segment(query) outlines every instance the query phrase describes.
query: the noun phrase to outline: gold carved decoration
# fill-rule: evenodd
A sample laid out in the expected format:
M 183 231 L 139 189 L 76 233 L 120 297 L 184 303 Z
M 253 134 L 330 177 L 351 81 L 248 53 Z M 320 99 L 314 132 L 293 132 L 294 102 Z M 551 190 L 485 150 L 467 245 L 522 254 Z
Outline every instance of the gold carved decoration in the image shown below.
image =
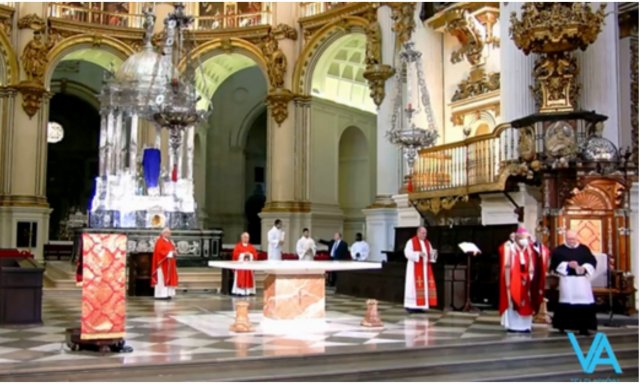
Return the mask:
M 272 116 L 278 125 L 280 125 L 287 119 L 288 115 L 288 107 L 289 103 L 294 97 L 293 93 L 289 90 L 284 88 L 271 88 L 266 98 L 266 102 L 268 106 L 271 111 Z
M 310 212 L 310 202 L 292 201 L 267 201 L 262 211 L 263 212 Z
M 396 48 L 398 49 L 409 40 L 415 28 L 415 20 L 414 18 L 415 2 L 404 2 L 402 3 L 389 3 L 392 10 L 392 19 L 394 22 L 392 29 L 396 35 L 397 44 Z
M 47 42 L 43 42 L 43 30 L 35 30 L 33 33 L 33 39 L 27 43 L 23 51 L 21 58 L 25 74 L 29 82 L 33 82 L 39 84 L 43 84 L 44 76 L 47 67 L 48 59 L 47 55 L 55 43 L 54 39 L 47 39 Z
M 389 78 L 396 72 L 391 66 L 382 63 L 381 47 L 382 43 L 380 27 L 377 18 L 376 10 L 378 6 L 372 5 L 365 15 L 368 23 L 365 29 L 366 39 L 366 57 L 365 61 L 366 67 L 363 76 L 369 82 L 370 96 L 376 105 L 380 106 L 385 96 L 385 81 Z
M 270 87 L 275 89 L 284 87 L 284 81 L 287 65 L 287 59 L 285 55 L 278 45 L 278 41 L 276 38 L 273 29 L 263 38 L 262 50 L 267 62 L 268 78 L 269 76 Z
M 425 199 L 421 199 L 417 201 L 417 209 L 422 212 L 429 211 L 436 215 L 442 210 L 449 210 L 459 201 L 468 201 L 468 195 L 458 195 L 454 196 L 436 197 Z
M 298 36 L 297 30 L 290 26 L 286 24 L 280 23 L 272 30 L 274 35 L 277 40 L 288 39 L 296 41 Z
M 11 36 L 12 30 L 12 26 L 13 16 L 15 11 L 12 7 L 4 6 L 0 3 L 0 33 L 4 33 L 7 36 Z
M 519 157 L 523 160 L 527 162 L 533 161 L 536 156 L 536 150 L 535 145 L 534 132 L 533 127 L 524 127 L 519 130 L 519 138 L 518 147 Z
M 285 79 L 288 63 L 287 58 L 283 51 L 279 48 L 278 40 L 286 38 L 295 40 L 297 37 L 297 31 L 288 25 L 280 24 L 274 28 L 269 30 L 263 41 L 261 48 L 267 64 L 267 73 L 269 80 L 270 88 L 267 96 L 266 101 L 271 111 L 272 116 L 279 126 L 288 118 L 288 105 L 294 96 L 290 90 L 285 88 Z
M 27 115 L 31 118 L 37 113 L 41 106 L 44 97 L 48 95 L 47 91 L 42 84 L 26 81 L 24 81 L 19 84 L 15 86 L 15 89 L 21 93 L 23 101 L 22 104 L 23 109 Z
M 34 13 L 34 14 L 27 15 L 22 17 L 18 20 L 17 25 L 19 29 L 25 29 L 29 28 L 35 31 L 41 31 L 45 29 L 46 23 L 44 19 Z
M 617 181 L 612 179 L 599 178 L 589 181 L 582 189 L 574 188 L 571 192 L 571 197 L 567 199 L 565 206 L 566 209 L 589 210 L 612 210 L 622 208 L 624 199 L 624 194 L 626 189 L 624 185 Z
M 575 109 L 579 87 L 576 83 L 578 68 L 572 52 L 578 48 L 584 50 L 596 40 L 604 20 L 606 4 L 601 4 L 599 10 L 594 12 L 588 4 L 556 2 L 552 3 L 530 2 L 524 3 L 520 21 L 517 17 L 515 12 L 511 14 L 511 23 L 510 32 L 513 38 L 515 45 L 527 55 L 532 52 L 543 55 L 535 62 L 534 73 L 536 80 L 533 91 L 541 113 L 549 112 L 570 111 Z
M 463 7 L 450 10 L 447 14 L 448 20 L 446 24 L 445 30 L 457 39 L 462 47 L 452 52 L 450 60 L 453 65 L 465 59 L 472 65 L 479 65 L 484 61 L 482 56 L 485 46 L 499 47 L 499 38 L 493 35 L 493 27 L 497 22 L 499 10 L 492 8 L 485 8 L 473 14 L 467 9 Z
M 500 88 L 500 73 L 495 72 L 493 73 L 486 73 L 483 66 L 480 66 L 473 69 L 468 77 L 460 83 L 451 100 L 453 102 L 470 98 L 501 89 Z

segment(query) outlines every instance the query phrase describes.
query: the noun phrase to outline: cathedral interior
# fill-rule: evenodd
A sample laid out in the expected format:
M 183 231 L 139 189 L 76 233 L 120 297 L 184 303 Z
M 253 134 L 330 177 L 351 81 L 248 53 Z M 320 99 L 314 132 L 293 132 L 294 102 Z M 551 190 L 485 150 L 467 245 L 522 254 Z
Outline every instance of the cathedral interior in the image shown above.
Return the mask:
M 621 379 L 638 380 L 638 126 L 638 3 L 397 2 L 0 2 L 0 255 L 28 254 L 42 275 L 35 294 L 14 287 L 0 258 L 0 378 L 11 381 L 96 380 L 154 381 L 159 375 L 172 381 L 231 380 L 367 381 L 408 379 L 430 381 L 509 380 L 566 381 L 584 377 L 567 340 L 555 338 L 541 321 L 523 348 L 502 333 L 498 317 L 499 248 L 520 225 L 551 250 L 564 243 L 566 230 L 572 230 L 597 258 L 600 277 L 591 281 L 600 319 L 615 319 L 623 326 L 603 328 L 623 368 Z M 282 258 L 296 257 L 296 241 L 307 227 L 313 239 L 331 239 L 337 231 L 349 245 L 360 232 L 370 247 L 368 261 L 381 263 L 381 270 L 339 271 L 336 287 L 327 287 L 327 331 L 286 334 L 229 332 L 238 298 L 230 299 L 230 274 L 207 263 L 231 259 L 231 251 L 244 231 L 261 254 L 268 252 L 267 234 L 276 219 L 283 222 Z M 75 282 L 83 234 L 126 234 L 126 339 L 134 353 L 109 355 L 71 351 L 64 345 L 65 331 L 80 319 L 82 288 Z M 423 224 L 439 256 L 433 272 L 440 301 L 436 311 L 408 316 L 402 307 L 405 272 L 404 245 Z M 179 294 L 173 302 L 154 302 L 149 273 L 154 242 L 163 227 L 171 227 L 178 252 Z M 11 309 L 35 300 L 36 328 L 10 327 Z M 361 329 L 366 299 L 376 299 L 385 330 Z M 558 301 L 557 280 L 548 277 L 544 292 L 550 313 Z M 251 322 L 260 321 L 261 295 L 249 299 Z M 483 253 L 469 258 L 457 245 L 472 241 Z M 305 367 L 298 370 L 276 370 L 271 359 Z M 499 364 L 506 351 L 517 351 L 518 358 Z M 425 352 L 409 366 L 406 361 L 415 349 Z M 255 272 L 259 291 L 267 274 Z M 92 368 L 75 377 L 74 371 L 87 364 Z M 303 361 L 310 353 L 318 357 L 314 364 Z M 335 356 L 354 354 L 349 364 Z M 617 374 L 602 367 L 600 378 Z M 333 364 L 336 370 L 327 373 L 320 367 Z M 355 355 L 373 353 L 359 362 Z M 232 360 L 235 369 L 223 369 Z M 319 245 L 318 254 L 330 252 Z

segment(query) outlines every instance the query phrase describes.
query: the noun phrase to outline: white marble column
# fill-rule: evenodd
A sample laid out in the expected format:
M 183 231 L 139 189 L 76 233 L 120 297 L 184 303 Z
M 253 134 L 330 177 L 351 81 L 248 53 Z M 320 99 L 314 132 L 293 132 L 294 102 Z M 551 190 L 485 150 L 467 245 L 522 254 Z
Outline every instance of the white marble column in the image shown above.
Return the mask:
M 607 3 L 605 22 L 596 41 L 588 47 L 586 51 L 576 51 L 579 70 L 578 81 L 581 86 L 581 90 L 578 103 L 579 109 L 593 111 L 609 117 L 604 123 L 604 129 L 603 136 L 616 144 L 619 143 L 618 137 L 619 115 L 619 88 L 617 78 L 617 73 L 619 54 L 618 50 L 619 46 L 617 14 L 616 13 L 616 3 Z M 600 3 L 592 3 L 592 9 L 597 9 Z
M 527 116 L 536 112 L 535 100 L 530 89 L 534 82 L 533 73 L 534 64 L 536 59 L 534 54 L 526 55 L 519 49 L 515 45 L 509 34 L 509 29 L 511 24 L 509 20 L 511 13 L 515 11 L 519 16 L 521 11 L 520 9 L 523 3 L 513 2 L 500 2 L 500 13 L 501 17 L 500 28 L 500 69 L 501 67 L 500 82 L 501 89 L 500 96 L 500 109 L 503 117 L 503 121 L 507 122 Z
M 630 217 L 630 235 L 631 242 L 630 246 L 631 266 L 631 270 L 635 277 L 634 282 L 635 289 L 637 290 L 640 285 L 639 282 L 640 276 L 638 276 L 640 265 L 639 260 L 640 256 L 639 233 L 640 235 L 639 218 L 640 213 L 639 208 L 639 186 L 638 182 L 633 182 L 630 192 L 630 208 L 631 212 Z M 639 308 L 638 296 L 636 293 L 635 298 L 635 309 Z
M 393 114 L 393 100 L 395 91 L 394 82 L 394 77 L 388 79 L 385 85 L 385 91 L 386 95 L 378 110 L 377 117 L 377 135 L 376 142 L 377 148 L 376 165 L 376 202 L 387 205 L 392 205 L 391 196 L 397 193 L 402 184 L 401 161 L 400 150 L 393 144 L 391 144 L 386 136 L 387 131 L 391 129 L 391 118 Z M 395 35 L 392 31 L 393 22 L 391 18 L 392 11 L 388 6 L 378 8 L 378 21 L 380 25 L 382 37 L 382 59 L 384 64 L 394 66 L 395 56 L 394 47 Z

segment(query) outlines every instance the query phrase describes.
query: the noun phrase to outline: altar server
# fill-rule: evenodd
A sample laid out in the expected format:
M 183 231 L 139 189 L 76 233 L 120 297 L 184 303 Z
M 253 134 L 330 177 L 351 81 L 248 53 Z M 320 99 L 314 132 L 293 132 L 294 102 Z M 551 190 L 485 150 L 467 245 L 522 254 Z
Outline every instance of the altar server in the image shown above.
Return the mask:
M 285 234 L 282 230 L 282 223 L 280 219 L 274 221 L 274 225 L 269 231 L 267 235 L 268 241 L 268 260 L 281 260 L 282 251 L 282 247 L 284 243 L 284 238 Z
M 533 301 L 535 295 L 533 291 L 539 286 L 532 283 L 536 274 L 536 264 L 535 255 L 529 240 L 530 236 L 525 228 L 519 227 L 515 235 L 515 243 L 510 240 L 499 247 L 500 261 L 500 281 L 499 312 L 501 316 L 501 324 L 508 332 L 521 332 L 526 333 L 531 332 L 533 315 L 538 309 Z
M 315 242 L 309 235 L 309 230 L 306 228 L 304 228 L 302 237 L 297 241 L 296 248 L 296 252 L 300 260 L 309 260 L 313 261 L 316 253 L 316 246 Z
M 427 239 L 427 232 L 426 228 L 422 226 L 418 228 L 416 235 L 407 241 L 404 250 L 404 254 L 407 259 L 405 282 L 404 306 L 408 312 L 421 312 L 437 305 L 437 297 L 436 286 L 432 269 L 431 264 L 436 262 L 436 254 L 430 243 Z
M 234 270 L 234 280 L 231 294 L 244 296 L 251 295 L 256 293 L 254 275 L 253 271 L 245 270 Z M 257 260 L 257 250 L 249 243 L 250 235 L 245 231 L 241 236 L 241 240 L 235 245 L 232 256 L 232 261 L 245 262 L 249 262 Z
M 363 235 L 360 233 L 356 233 L 356 241 L 352 244 L 351 249 L 351 259 L 358 261 L 364 261 L 368 258 L 369 252 L 369 247 L 367 243 L 363 239 Z
M 175 294 L 175 290 L 178 285 L 178 278 L 176 260 L 176 253 L 175 246 L 171 239 L 171 228 L 165 227 L 156 241 L 152 261 L 152 267 L 151 284 L 154 288 L 154 297 L 157 299 L 171 299 Z
M 565 234 L 565 244 L 556 247 L 552 252 L 550 270 L 559 274 L 559 301 L 553 316 L 553 326 L 562 333 L 567 329 L 579 330 L 581 334 L 588 335 L 590 330 L 597 330 L 597 323 L 594 299 L 591 283 L 591 279 L 594 277 L 597 263 L 595 258 L 588 247 L 580 243 L 575 232 L 568 229 Z

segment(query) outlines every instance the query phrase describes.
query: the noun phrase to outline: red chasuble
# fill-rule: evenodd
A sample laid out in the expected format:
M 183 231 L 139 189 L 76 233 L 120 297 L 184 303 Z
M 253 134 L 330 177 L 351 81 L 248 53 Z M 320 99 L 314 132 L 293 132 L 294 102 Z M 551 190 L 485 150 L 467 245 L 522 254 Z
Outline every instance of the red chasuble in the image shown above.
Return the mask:
M 423 272 L 425 262 L 427 262 L 427 275 L 428 297 L 429 307 L 433 307 L 437 306 L 437 294 L 435 281 L 431 265 L 427 261 L 431 252 L 431 246 L 429 241 L 426 239 L 424 240 L 427 257 L 420 257 L 418 262 L 414 262 L 414 280 L 416 295 L 416 306 L 426 306 L 425 289 L 422 272 Z M 422 252 L 422 248 L 418 237 L 414 236 L 412 239 L 413 250 L 416 252 Z
M 235 276 L 236 282 L 236 286 L 241 289 L 247 289 L 254 288 L 254 277 L 252 271 L 241 270 L 237 270 Z M 257 252 L 254 247 L 250 244 L 244 245 L 239 241 L 234 248 L 232 258 L 233 261 L 244 261 L 240 259 L 240 255 L 244 253 L 249 253 L 253 256 L 251 260 L 257 260 Z
M 509 247 L 506 243 L 499 246 L 500 260 L 500 284 L 499 311 L 501 315 L 509 306 L 509 296 L 507 292 L 505 276 L 505 260 L 509 259 L 511 268 L 509 272 L 510 282 L 509 293 L 513 308 L 520 316 L 531 316 L 534 312 L 532 301 L 532 283 L 531 274 L 533 266 L 532 262 L 533 252 L 530 246 L 526 247 L 522 252 L 524 257 L 524 265 L 520 263 L 519 248 L 515 245 Z
M 151 286 L 155 287 L 157 283 L 157 269 L 162 268 L 164 279 L 164 286 L 177 287 L 178 283 L 177 267 L 176 262 L 176 254 L 175 247 L 172 241 L 161 236 L 159 236 L 156 242 L 152 260 L 151 282 Z M 168 254 L 173 251 L 173 257 L 169 259 Z

